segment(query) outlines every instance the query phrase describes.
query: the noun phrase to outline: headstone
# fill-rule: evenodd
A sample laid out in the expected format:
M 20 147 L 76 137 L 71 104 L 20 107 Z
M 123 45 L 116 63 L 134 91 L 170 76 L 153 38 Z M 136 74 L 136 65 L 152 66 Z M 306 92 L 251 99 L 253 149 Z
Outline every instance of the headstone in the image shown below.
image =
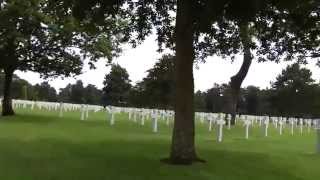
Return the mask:
M 204 122 L 204 113 L 201 113 L 200 116 L 200 121 L 202 125 Z
M 301 117 L 299 121 L 300 129 L 300 133 L 302 136 L 303 132 L 303 123 L 304 125 L 303 120 Z
M 62 118 L 63 116 L 63 104 L 64 103 L 60 102 L 60 108 L 59 117 Z
M 283 133 L 283 124 L 284 124 L 282 119 L 280 119 L 279 122 L 279 132 L 281 136 Z
M 109 121 L 111 120 L 111 107 L 106 106 L 108 107 L 105 108 L 106 112 L 106 120 Z
M 223 125 L 225 125 L 225 120 L 221 119 L 220 118 L 217 122 L 218 127 L 217 136 L 217 140 L 218 142 L 222 142 L 223 138 Z
M 144 126 L 145 124 L 145 113 L 146 112 L 142 111 L 141 116 L 141 126 Z
M 110 108 L 111 112 L 110 124 L 112 127 L 115 123 L 115 112 L 113 108 L 112 107 Z
M 90 118 L 89 117 L 89 105 L 86 105 L 85 118 L 86 119 Z
M 266 138 L 268 135 L 269 121 L 269 119 L 267 118 L 265 118 L 263 124 L 264 122 L 264 134 Z
M 35 103 L 36 102 L 32 101 L 31 106 L 31 110 L 34 110 L 34 107 Z
M 259 120 L 259 127 L 263 126 L 262 125 L 262 120 L 263 122 L 262 117 L 260 117 Z
M 81 108 L 80 112 L 81 110 L 81 120 L 85 120 L 85 107 L 82 103 Z
M 291 135 L 294 135 L 294 126 L 295 122 L 293 118 L 290 118 L 291 131 Z
M 245 138 L 248 139 L 249 137 L 249 128 L 252 123 L 251 120 L 247 119 L 245 121 L 244 119 L 245 133 Z
M 211 132 L 212 131 L 213 123 L 214 120 L 212 115 L 210 115 L 208 116 L 209 124 L 209 131 Z
M 165 114 L 166 121 L 166 125 L 169 126 L 170 126 L 170 114 L 168 113 Z
M 277 130 L 278 127 L 278 122 L 279 122 L 278 118 L 274 117 L 273 119 L 274 125 Z
M 308 133 L 312 132 L 311 131 L 312 124 L 312 120 L 310 119 L 308 119 L 307 122 L 308 129 Z
M 133 113 L 133 119 L 134 117 L 133 121 L 136 122 L 137 122 L 137 113 L 135 109 Z
M 158 132 L 158 116 L 156 110 L 153 110 L 151 116 L 153 124 L 153 132 L 156 133 Z

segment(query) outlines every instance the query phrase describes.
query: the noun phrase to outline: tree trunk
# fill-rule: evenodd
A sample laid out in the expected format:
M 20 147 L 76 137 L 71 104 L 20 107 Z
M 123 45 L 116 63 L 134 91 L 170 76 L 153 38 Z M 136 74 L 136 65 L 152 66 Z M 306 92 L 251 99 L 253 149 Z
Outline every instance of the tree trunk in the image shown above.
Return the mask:
M 5 70 L 5 77 L 3 93 L 4 97 L 3 96 L 2 109 L 2 115 L 5 116 L 10 116 L 15 114 L 13 110 L 12 104 L 11 91 L 11 87 L 13 76 L 14 70 Z
M 192 10 L 191 1 L 182 0 L 178 0 L 176 24 L 176 50 L 175 73 L 176 86 L 175 107 L 175 117 L 170 158 L 168 159 L 170 164 L 185 165 L 189 165 L 198 160 L 195 148 L 195 132 L 194 109 L 194 85 L 193 72 L 194 54 L 193 39 L 194 33 L 193 29 Z
M 247 23 L 242 23 L 239 25 L 240 29 L 240 34 L 241 40 L 243 47 L 243 51 L 244 55 L 243 56 L 243 62 L 241 67 L 237 74 L 235 76 L 231 77 L 230 88 L 231 86 L 231 94 L 230 92 L 231 98 L 230 102 L 231 104 L 230 106 L 231 110 L 231 124 L 235 125 L 235 121 L 236 115 L 238 102 L 240 93 L 240 89 L 243 82 L 248 73 L 250 67 L 252 62 L 253 56 L 252 58 L 250 43 L 251 45 L 251 37 L 249 33 L 249 29 L 248 25 L 250 25 L 246 22 Z

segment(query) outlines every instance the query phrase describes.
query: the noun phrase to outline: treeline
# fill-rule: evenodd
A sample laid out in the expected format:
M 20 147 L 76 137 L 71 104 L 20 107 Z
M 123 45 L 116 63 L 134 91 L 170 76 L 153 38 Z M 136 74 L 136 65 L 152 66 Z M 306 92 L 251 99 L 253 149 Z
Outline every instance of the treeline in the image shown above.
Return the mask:
M 259 87 L 251 86 L 241 88 L 236 109 L 238 114 L 267 115 L 281 116 L 320 117 L 320 87 L 319 83 L 312 79 L 312 72 L 298 63 L 295 63 L 285 68 L 276 78 L 271 84 L 270 89 L 260 89 Z M 154 67 L 147 71 L 147 76 L 133 87 L 130 83 L 129 76 L 125 69 L 118 65 L 114 65 L 110 73 L 106 77 L 104 92 L 105 98 L 111 100 L 107 103 L 114 105 L 123 105 L 135 107 L 148 108 L 174 109 L 174 86 L 174 65 L 175 57 L 170 55 L 164 55 L 155 65 Z M 232 89 L 229 84 L 214 84 L 213 87 L 206 91 L 197 91 L 194 96 L 194 107 L 196 111 L 209 112 L 222 112 L 229 113 L 228 109 L 232 100 Z
M 15 75 L 14 75 L 11 92 L 12 94 L 12 98 L 17 99 L 30 100 L 37 101 L 60 102 L 72 103 L 81 104 L 91 104 L 98 105 L 103 104 L 102 99 L 102 91 L 93 85 L 90 84 L 85 87 L 82 81 L 78 81 L 74 84 L 69 84 L 64 88 L 60 89 L 60 92 L 57 92 L 55 88 L 53 87 L 47 82 L 39 83 L 41 84 L 32 85 L 27 81 L 22 79 Z M 0 73 L 0 88 L 3 88 L 4 79 L 4 75 Z M 2 91 L 0 91 L 0 97 L 4 96 L 3 95 Z
M 81 104 L 87 104 L 124 106 L 144 108 L 150 108 L 173 109 L 174 105 L 174 80 L 173 76 L 174 68 L 174 56 L 168 55 L 164 55 L 151 69 L 147 71 L 147 76 L 141 81 L 132 86 L 127 70 L 116 64 L 112 65 L 111 72 L 105 76 L 104 87 L 102 90 L 90 84 L 85 87 L 82 81 L 78 81 L 74 84 L 69 84 L 58 92 L 47 82 L 44 82 L 33 86 L 26 81 L 14 75 L 12 87 L 12 98 L 42 101 L 63 102 Z M 237 114 L 266 115 L 283 116 L 320 117 L 320 84 L 313 79 L 311 71 L 296 63 L 283 70 L 271 84 L 271 88 L 267 89 L 260 89 L 259 87 L 251 86 L 241 88 L 237 110 Z M 213 87 L 205 91 L 197 91 L 194 96 L 195 103 L 194 107 L 196 111 L 207 112 L 227 112 L 231 97 L 230 93 L 231 89 L 228 84 L 214 84 Z M 3 76 L 1 73 L 0 78 L 0 89 L 3 85 Z

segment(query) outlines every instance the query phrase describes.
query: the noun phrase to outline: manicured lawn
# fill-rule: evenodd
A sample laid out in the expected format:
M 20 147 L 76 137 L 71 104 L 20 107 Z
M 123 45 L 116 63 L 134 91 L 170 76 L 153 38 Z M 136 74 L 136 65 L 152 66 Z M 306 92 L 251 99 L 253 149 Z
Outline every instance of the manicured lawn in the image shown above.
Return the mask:
M 196 138 L 198 153 L 200 157 L 208 161 L 206 164 L 197 164 L 190 166 L 173 166 L 160 163 L 160 159 L 168 156 L 171 137 L 171 129 L 166 126 L 165 122 L 161 121 L 158 134 L 152 133 L 151 124 L 148 120 L 143 128 L 140 124 L 129 120 L 125 114 L 118 115 L 115 126 L 111 127 L 106 120 L 106 115 L 102 112 L 95 113 L 91 112 L 88 121 L 80 121 L 80 112 L 65 113 L 64 118 L 58 118 L 58 112 L 33 111 L 27 110 L 19 110 L 17 116 L 8 118 L 0 117 L 0 180 L 158 180 L 162 179 L 177 180 L 279 180 L 315 180 L 320 178 L 320 155 L 315 155 L 315 132 L 300 135 L 298 128 L 294 137 L 288 134 L 289 129 L 285 129 L 285 134 L 280 136 L 276 129 L 270 128 L 269 137 L 263 137 L 262 131 L 257 127 L 250 132 L 249 140 L 244 139 L 244 128 L 239 126 L 230 130 L 225 129 L 224 141 L 218 144 L 215 140 L 215 131 L 208 132 L 207 124 L 197 124 Z

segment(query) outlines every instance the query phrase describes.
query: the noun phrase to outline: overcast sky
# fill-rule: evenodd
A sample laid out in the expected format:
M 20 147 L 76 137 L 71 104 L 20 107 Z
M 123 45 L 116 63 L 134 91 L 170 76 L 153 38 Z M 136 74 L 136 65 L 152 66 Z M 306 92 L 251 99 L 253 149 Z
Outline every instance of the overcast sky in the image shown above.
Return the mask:
M 157 53 L 157 45 L 155 37 L 149 37 L 143 44 L 134 49 L 127 46 L 121 56 L 113 61 L 119 64 L 127 70 L 133 83 L 140 81 L 146 76 L 146 71 L 151 68 L 152 68 L 155 63 L 161 56 L 161 54 Z M 232 63 L 228 60 L 217 57 L 209 57 L 206 62 L 199 65 L 199 68 L 194 70 L 195 90 L 206 90 L 212 87 L 214 83 L 228 83 L 231 76 L 235 74 L 240 68 L 242 62 L 241 55 Z M 285 63 L 278 64 L 270 62 L 262 63 L 257 63 L 255 60 L 250 69 L 248 75 L 243 84 L 243 86 L 253 85 L 263 88 L 270 87 L 270 82 L 274 80 L 277 75 L 289 64 Z M 102 88 L 102 83 L 105 75 L 110 71 L 110 67 L 105 67 L 105 61 L 102 60 L 97 63 L 97 69 L 93 70 L 89 70 L 87 66 L 84 67 L 83 74 L 75 78 L 55 79 L 49 81 L 50 84 L 58 90 L 64 87 L 69 83 L 73 83 L 79 79 L 83 81 L 85 85 L 90 84 L 96 85 L 98 88 Z M 16 72 L 17 75 L 33 84 L 44 82 L 37 73 L 27 72 Z M 316 67 L 314 63 L 312 63 L 306 66 L 313 72 L 313 78 L 318 82 L 320 78 L 320 68 Z

